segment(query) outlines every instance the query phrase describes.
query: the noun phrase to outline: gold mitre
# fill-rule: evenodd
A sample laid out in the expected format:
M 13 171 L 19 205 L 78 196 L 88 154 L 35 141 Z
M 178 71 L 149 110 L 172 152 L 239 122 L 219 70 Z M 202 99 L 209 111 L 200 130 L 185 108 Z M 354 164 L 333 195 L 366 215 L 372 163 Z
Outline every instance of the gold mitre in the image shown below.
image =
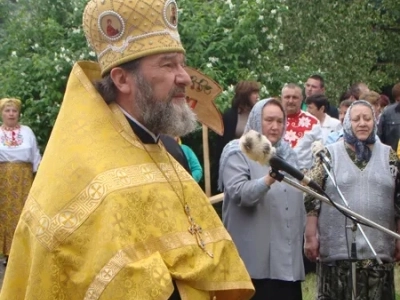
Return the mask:
M 162 53 L 171 52 L 185 52 L 180 40 L 180 37 L 177 29 L 178 21 L 178 8 L 175 0 L 91 0 L 86 7 L 83 16 L 83 28 L 88 42 L 96 53 L 101 67 L 101 72 L 102 76 L 108 73 L 112 68 L 122 64 L 145 56 Z

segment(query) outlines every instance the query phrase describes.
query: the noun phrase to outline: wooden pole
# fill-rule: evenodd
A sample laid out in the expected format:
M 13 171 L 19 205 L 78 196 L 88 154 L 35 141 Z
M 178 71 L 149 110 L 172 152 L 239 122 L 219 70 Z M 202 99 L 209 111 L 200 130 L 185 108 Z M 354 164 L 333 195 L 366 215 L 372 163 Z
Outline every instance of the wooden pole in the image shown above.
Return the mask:
M 204 170 L 205 188 L 205 192 L 208 197 L 212 196 L 211 195 L 211 189 L 210 168 L 209 147 L 208 131 L 208 127 L 204 125 L 202 125 L 202 130 L 203 150 Z

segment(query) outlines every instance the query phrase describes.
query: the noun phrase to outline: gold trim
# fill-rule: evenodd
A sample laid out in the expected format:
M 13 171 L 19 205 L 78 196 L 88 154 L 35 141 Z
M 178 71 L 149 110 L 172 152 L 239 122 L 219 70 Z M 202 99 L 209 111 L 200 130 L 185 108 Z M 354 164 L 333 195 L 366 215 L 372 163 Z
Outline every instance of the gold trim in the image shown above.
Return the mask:
M 36 237 L 47 249 L 52 250 L 56 247 L 78 228 L 100 205 L 109 194 L 119 190 L 150 184 L 161 183 L 169 183 L 154 163 L 143 164 L 119 168 L 106 171 L 95 177 L 76 197 L 72 199 L 69 205 L 65 207 L 58 213 L 52 217 L 47 216 L 39 204 L 34 197 L 30 194 L 26 202 L 26 208 L 23 215 L 23 218 L 29 226 Z M 173 167 L 179 167 L 177 162 L 172 162 L 175 166 L 168 163 L 160 163 L 159 166 L 166 174 L 175 174 Z M 190 174 L 182 173 L 183 180 L 191 180 Z
M 195 237 L 188 232 L 181 232 L 164 236 L 157 238 L 153 238 L 146 241 L 129 246 L 117 252 L 105 265 L 95 277 L 93 281 L 90 285 L 85 295 L 85 300 L 98 300 L 107 286 L 123 268 L 127 265 L 141 260 L 156 252 L 162 253 L 186 246 L 197 246 L 197 241 Z M 227 232 L 224 227 L 220 227 L 209 230 L 203 232 L 203 239 L 206 245 L 223 240 L 227 240 L 231 241 L 231 237 Z M 223 289 L 226 289 L 225 284 Z

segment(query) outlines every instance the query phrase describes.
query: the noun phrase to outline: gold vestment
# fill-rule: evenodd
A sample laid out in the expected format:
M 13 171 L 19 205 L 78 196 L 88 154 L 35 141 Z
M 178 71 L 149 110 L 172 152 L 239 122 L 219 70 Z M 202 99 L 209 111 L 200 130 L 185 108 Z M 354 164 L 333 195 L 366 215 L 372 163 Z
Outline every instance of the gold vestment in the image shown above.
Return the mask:
M 168 299 L 173 290 L 173 279 L 176 283 L 182 299 L 194 300 L 217 299 L 249 299 L 254 291 L 250 278 L 229 235 L 202 190 L 186 171 L 172 158 L 160 144 L 143 145 L 134 134 L 125 117 L 116 104 L 107 105 L 92 85 L 92 80 L 101 78 L 98 64 L 90 62 L 80 62 L 75 65 L 70 76 L 64 100 L 38 172 L 30 192 L 15 234 L 5 278 L 0 296 L 0 300 L 21 299 L 35 300 L 76 299 L 100 299 L 125 300 Z M 190 225 L 182 201 L 183 197 L 191 210 L 191 215 L 203 230 L 202 236 L 207 250 L 213 254 L 213 259 L 199 247 L 197 237 L 188 231 Z

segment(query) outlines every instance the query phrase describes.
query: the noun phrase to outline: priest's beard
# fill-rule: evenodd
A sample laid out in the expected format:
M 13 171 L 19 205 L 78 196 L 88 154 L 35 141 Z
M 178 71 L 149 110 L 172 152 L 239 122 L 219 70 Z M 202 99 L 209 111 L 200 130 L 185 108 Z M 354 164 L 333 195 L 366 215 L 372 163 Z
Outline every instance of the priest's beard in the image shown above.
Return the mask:
M 186 101 L 178 104 L 173 102 L 173 96 L 182 91 L 183 88 L 177 87 L 173 88 L 164 99 L 159 99 L 155 98 L 151 85 L 145 80 L 141 74 L 136 75 L 136 81 L 137 87 L 135 95 L 134 110 L 139 112 L 142 117 L 142 125 L 143 125 L 154 134 L 164 134 L 176 137 L 177 136 L 183 136 L 195 130 L 196 126 L 196 116 L 186 102 Z

